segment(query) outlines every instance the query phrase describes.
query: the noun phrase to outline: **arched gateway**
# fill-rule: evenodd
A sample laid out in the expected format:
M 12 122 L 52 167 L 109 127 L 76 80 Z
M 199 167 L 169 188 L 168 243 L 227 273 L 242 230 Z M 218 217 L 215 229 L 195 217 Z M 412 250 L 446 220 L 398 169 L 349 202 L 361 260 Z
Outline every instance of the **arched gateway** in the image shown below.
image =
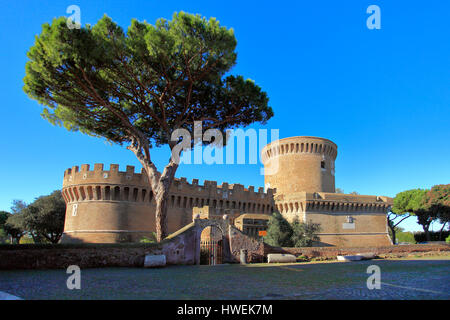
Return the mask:
M 225 216 L 225 219 L 204 219 L 194 218 L 192 223 L 172 234 L 164 240 L 162 244 L 161 253 L 166 255 L 167 264 L 200 264 L 201 246 L 201 235 L 203 230 L 208 227 L 213 227 L 218 229 L 222 235 L 222 252 L 221 257 L 222 263 L 233 263 L 240 262 L 240 253 L 241 249 L 247 250 L 248 254 L 246 258 L 247 262 L 262 262 L 264 258 L 264 244 L 256 239 L 249 237 L 233 226 Z

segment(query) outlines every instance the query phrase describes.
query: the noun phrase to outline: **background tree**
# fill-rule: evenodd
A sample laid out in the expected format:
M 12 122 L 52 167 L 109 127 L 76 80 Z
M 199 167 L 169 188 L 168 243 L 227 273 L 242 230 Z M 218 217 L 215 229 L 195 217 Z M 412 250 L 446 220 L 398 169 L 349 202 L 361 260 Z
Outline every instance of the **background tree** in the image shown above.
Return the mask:
M 426 236 L 427 241 L 430 241 L 429 234 L 429 228 L 435 217 L 432 211 L 429 210 L 429 206 L 427 205 L 428 199 L 427 195 L 429 190 L 421 189 L 413 189 L 398 193 L 395 197 L 393 206 L 391 210 L 394 215 L 395 216 L 407 218 L 412 215 L 417 217 L 417 221 L 422 227 Z M 391 229 L 391 224 L 397 226 L 399 222 L 394 224 L 393 222 L 393 218 L 389 219 L 389 214 L 388 217 L 388 225 L 395 236 L 395 230 Z
M 274 212 L 270 218 L 268 224 L 267 234 L 264 238 L 264 241 L 271 246 L 282 247 L 309 247 L 313 245 L 313 242 L 321 240 L 317 235 L 321 228 L 319 224 L 308 222 L 304 223 L 296 219 L 290 223 L 278 212 Z
M 9 234 L 5 231 L 4 225 L 6 224 L 6 221 L 11 214 L 8 212 L 4 211 L 0 211 L 0 243 L 4 243 L 7 242 Z
M 159 19 L 155 25 L 133 20 L 126 33 L 106 15 L 96 25 L 73 29 L 67 28 L 65 16 L 54 20 L 51 25 L 44 24 L 40 35 L 36 37 L 34 46 L 29 50 L 24 81 L 24 91 L 33 99 L 44 105 L 43 117 L 54 124 L 61 125 L 67 129 L 105 138 L 113 143 L 126 144 L 139 160 L 146 173 L 156 201 L 156 229 L 159 242 L 168 234 L 166 218 L 168 193 L 179 163 L 172 156 L 161 174 L 150 158 L 150 148 L 168 143 L 172 153 L 179 140 L 172 140 L 173 130 L 181 128 L 188 130 L 193 138 L 194 121 L 201 121 L 204 129 L 216 128 L 223 132 L 228 128 L 247 126 L 255 122 L 265 123 L 274 114 L 268 103 L 267 94 L 251 80 L 246 80 L 241 76 L 226 75 L 236 63 L 236 41 L 233 30 L 222 26 L 213 18 L 207 20 L 199 16 L 181 12 L 174 14 L 172 20 Z
M 281 247 L 290 247 L 293 245 L 292 240 L 292 236 L 293 232 L 292 227 L 286 219 L 278 212 L 274 212 L 270 218 L 268 224 L 267 234 L 264 238 L 264 241 L 268 244 L 272 246 Z
M 19 243 L 24 234 L 26 233 L 22 226 L 22 214 L 27 207 L 27 205 L 24 201 L 20 200 L 13 200 L 13 204 L 11 208 L 12 214 L 9 214 L 3 228 L 4 228 L 5 232 L 9 235 L 11 239 L 11 243 Z
M 19 242 L 21 237 L 26 233 L 30 234 L 35 243 L 47 242 L 56 243 L 59 241 L 63 231 L 66 206 L 60 191 L 56 190 L 52 194 L 45 196 L 38 197 L 31 205 L 27 205 L 22 201 L 14 201 L 13 210 L 15 213 L 10 216 L 7 221 L 7 224 L 11 229 L 16 230 L 16 242 Z
M 387 214 L 387 224 L 389 228 L 389 233 L 391 237 L 393 244 L 396 244 L 397 240 L 397 232 L 401 229 L 398 225 L 406 219 L 410 217 L 411 217 L 411 213 L 407 212 L 399 214 L 396 213 L 392 211 L 392 208 Z
M 389 235 L 391 238 L 392 239 L 397 239 L 394 241 L 394 245 L 396 243 L 406 242 L 415 244 L 416 242 L 414 238 L 414 234 L 411 232 L 409 232 L 405 231 L 405 229 L 398 226 L 396 226 L 395 229 L 395 237 L 392 233 L 391 229 L 389 229 Z
M 443 241 L 442 237 L 442 233 L 446 226 L 450 221 L 450 184 L 442 185 L 434 185 L 427 194 L 427 200 L 426 205 L 429 211 L 431 211 L 431 216 L 435 217 L 442 225 L 440 232 L 439 240 Z
M 320 224 L 309 221 L 305 223 L 301 222 L 296 218 L 291 225 L 293 230 L 292 235 L 292 245 L 295 247 L 311 247 L 314 242 L 321 241 L 317 234 L 321 229 Z
M 23 226 L 25 230 L 29 231 L 36 243 L 37 242 L 42 242 L 42 238 L 52 243 L 58 243 L 63 233 L 66 205 L 61 193 L 61 191 L 57 190 L 49 195 L 39 197 L 24 210 L 23 215 Z
M 344 189 L 338 187 L 338 188 L 335 189 L 335 193 L 340 193 L 345 194 L 345 193 Z M 353 191 L 348 194 L 355 195 L 359 195 L 359 193 L 355 191 Z

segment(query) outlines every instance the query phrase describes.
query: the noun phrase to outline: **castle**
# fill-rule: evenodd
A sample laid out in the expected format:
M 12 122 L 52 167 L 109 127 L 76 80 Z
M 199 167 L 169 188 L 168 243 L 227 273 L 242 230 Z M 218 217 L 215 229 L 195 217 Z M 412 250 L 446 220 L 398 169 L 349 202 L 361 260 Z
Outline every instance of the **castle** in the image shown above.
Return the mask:
M 335 193 L 334 163 L 337 155 L 337 145 L 328 139 L 313 137 L 292 137 L 275 141 L 267 145 L 262 151 L 265 174 L 265 188 L 260 188 L 256 191 L 253 185 L 245 189 L 243 185 L 223 183 L 219 187 L 215 181 L 206 181 L 201 186 L 196 178 L 189 184 L 185 178 L 175 179 L 171 185 L 168 208 L 168 231 L 172 233 L 191 222 L 194 214 L 207 213 L 208 217 L 219 217 L 226 213 L 232 224 L 235 220 L 241 225 L 246 221 L 245 217 L 269 216 L 274 210 L 279 211 L 289 222 L 296 218 L 302 221 L 312 221 L 321 225 L 319 246 L 361 247 L 366 246 L 382 246 L 392 244 L 387 229 L 386 212 L 392 204 L 391 197 L 341 194 Z M 155 202 L 145 173 L 134 173 L 134 167 L 128 165 L 125 172 L 119 171 L 118 165 L 112 164 L 108 170 L 104 170 L 103 164 L 95 164 L 92 171 L 88 165 L 76 166 L 65 171 L 64 176 L 62 193 L 67 205 L 65 224 L 62 242 L 86 242 L 107 243 L 137 241 L 155 230 Z

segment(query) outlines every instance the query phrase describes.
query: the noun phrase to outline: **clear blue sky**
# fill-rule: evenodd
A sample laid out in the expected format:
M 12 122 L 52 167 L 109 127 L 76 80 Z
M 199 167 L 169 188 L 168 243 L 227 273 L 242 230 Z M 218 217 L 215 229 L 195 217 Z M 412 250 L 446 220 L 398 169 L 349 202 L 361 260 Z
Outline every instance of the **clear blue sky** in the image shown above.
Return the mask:
M 174 11 L 184 11 L 218 19 L 222 25 L 234 28 L 238 43 L 238 63 L 232 72 L 254 80 L 268 93 L 275 115 L 265 127 L 280 129 L 280 137 L 303 135 L 326 137 L 337 143 L 339 152 L 336 164 L 336 185 L 348 192 L 355 190 L 362 194 L 395 196 L 398 192 L 413 188 L 429 188 L 434 184 L 450 183 L 450 30 L 448 23 L 450 16 L 450 2 L 440 0 L 418 1 L 234 1 L 159 1 L 2 1 L 0 14 L 1 66 L 0 151 L 0 210 L 9 210 L 13 198 L 30 202 L 36 197 L 61 188 L 63 173 L 66 168 L 85 163 L 119 163 L 123 169 L 127 163 L 141 168 L 133 154 L 124 148 L 110 145 L 101 140 L 52 126 L 40 117 L 41 107 L 22 92 L 26 54 L 43 24 L 58 16 L 68 16 L 65 9 L 74 3 L 80 7 L 82 24 L 93 24 L 105 13 L 126 29 L 133 17 L 153 23 L 159 17 L 170 18 Z M 259 165 L 180 166 L 177 176 L 257 186 L 263 186 L 263 177 L 259 175 Z M 366 26 L 366 7 L 376 3 L 381 9 L 381 30 L 369 30 Z M 153 150 L 153 158 L 160 168 L 168 158 L 168 149 Z M 420 230 L 412 217 L 403 227 L 412 230 Z

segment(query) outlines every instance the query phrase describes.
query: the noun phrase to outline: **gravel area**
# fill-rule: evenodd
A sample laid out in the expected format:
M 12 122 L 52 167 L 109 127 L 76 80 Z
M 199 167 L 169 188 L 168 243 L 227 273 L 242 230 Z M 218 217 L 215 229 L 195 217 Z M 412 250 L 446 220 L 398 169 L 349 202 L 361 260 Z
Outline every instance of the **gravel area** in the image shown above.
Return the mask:
M 81 290 L 68 290 L 66 284 L 68 276 L 65 270 L 26 270 L 0 271 L 0 291 L 26 299 L 434 299 L 450 300 L 450 257 L 439 257 L 438 259 L 396 260 L 376 260 L 355 262 L 309 263 L 301 263 L 285 265 L 276 265 L 260 264 L 243 266 L 239 265 L 197 266 L 173 266 L 156 269 L 128 268 L 118 268 L 86 269 L 81 271 Z M 371 265 L 378 265 L 381 270 L 381 289 L 369 290 L 366 285 L 368 275 L 367 268 Z

